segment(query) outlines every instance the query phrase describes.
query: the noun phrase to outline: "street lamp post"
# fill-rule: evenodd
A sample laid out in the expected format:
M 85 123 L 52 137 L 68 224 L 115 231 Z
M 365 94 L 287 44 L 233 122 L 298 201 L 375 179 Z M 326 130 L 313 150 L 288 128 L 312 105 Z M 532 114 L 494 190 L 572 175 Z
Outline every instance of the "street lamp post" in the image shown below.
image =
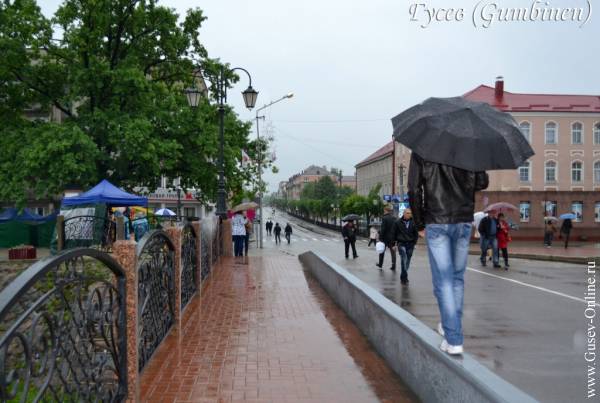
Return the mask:
M 177 195 L 177 220 L 178 222 L 181 221 L 181 191 L 182 189 L 180 185 L 178 184 L 176 189 Z
M 226 194 L 224 172 L 224 126 L 225 106 L 227 98 L 227 88 L 225 80 L 225 74 L 226 70 L 224 66 L 221 66 L 220 73 L 217 83 L 217 93 L 219 109 L 219 157 L 218 161 L 219 169 L 219 174 L 217 196 L 217 208 L 216 215 L 223 219 L 227 216 L 226 199 Z M 258 94 L 252 87 L 252 77 L 246 69 L 239 67 L 235 67 L 226 71 L 230 73 L 239 70 L 247 73 L 249 80 L 249 85 L 247 89 L 242 92 L 243 97 L 246 107 L 250 110 L 254 108 Z M 185 92 L 189 105 L 193 108 L 197 107 L 202 91 L 197 88 L 194 79 L 193 87 L 186 89 Z M 197 70 L 195 73 L 199 73 Z
M 259 224 L 259 246 L 262 250 L 263 246 L 263 226 L 262 224 L 264 221 L 262 205 L 262 147 L 260 146 L 259 123 L 259 119 L 264 119 L 266 116 L 259 116 L 259 112 L 285 99 L 292 98 L 294 93 L 290 92 L 282 97 L 263 106 L 256 110 L 256 117 L 257 139 L 258 153 L 257 157 L 258 163 L 258 172 L 259 208 L 259 214 L 261 222 Z

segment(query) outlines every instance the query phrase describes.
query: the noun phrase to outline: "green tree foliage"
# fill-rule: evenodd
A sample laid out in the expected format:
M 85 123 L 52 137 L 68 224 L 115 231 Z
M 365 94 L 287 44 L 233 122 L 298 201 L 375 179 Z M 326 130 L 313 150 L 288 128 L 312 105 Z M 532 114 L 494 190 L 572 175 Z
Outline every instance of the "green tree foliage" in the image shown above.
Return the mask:
M 191 9 L 181 19 L 172 8 L 157 5 L 157 0 L 64 0 L 52 19 L 45 18 L 34 0 L 4 1 L 0 2 L 0 147 L 0 198 L 23 204 L 32 190 L 36 197 L 53 197 L 68 184 L 86 187 L 105 177 L 120 186 L 130 189 L 137 186 L 155 187 L 161 175 L 182 178 L 182 186 L 200 188 L 203 199 L 215 200 L 217 186 L 218 114 L 214 91 L 194 111 L 188 106 L 182 90 L 191 84 L 194 71 L 200 68 L 213 89 L 222 63 L 209 57 L 199 38 L 199 30 L 205 18 L 200 9 Z M 227 189 L 236 193 L 256 176 L 251 170 L 242 170 L 239 165 L 241 149 L 252 150 L 261 148 L 248 140 L 251 124 L 242 122 L 227 108 L 225 122 L 225 168 Z M 35 106 L 43 111 L 58 110 L 64 118 L 60 123 L 25 120 L 23 111 Z M 238 80 L 238 76 L 227 74 L 227 87 Z

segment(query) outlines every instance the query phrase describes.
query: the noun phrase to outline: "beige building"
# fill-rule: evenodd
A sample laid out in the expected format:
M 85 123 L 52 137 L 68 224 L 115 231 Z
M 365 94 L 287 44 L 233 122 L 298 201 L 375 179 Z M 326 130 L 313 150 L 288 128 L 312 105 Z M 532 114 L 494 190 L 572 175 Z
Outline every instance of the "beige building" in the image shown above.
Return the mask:
M 355 165 L 356 171 L 356 190 L 357 194 L 366 196 L 377 184 L 381 183 L 380 196 L 393 194 L 395 189 L 394 182 L 395 163 L 394 162 L 394 141 L 391 141 L 384 146 L 370 155 L 362 161 Z
M 324 176 L 329 176 L 334 183 L 343 186 L 348 186 L 354 189 L 356 182 L 354 176 L 342 176 L 341 180 L 337 173 L 333 173 L 324 166 L 319 166 L 311 165 L 300 173 L 293 175 L 284 186 L 280 182 L 279 189 L 281 190 L 285 189 L 285 192 L 287 199 L 298 200 L 306 183 L 316 182 Z
M 516 235 L 522 237 L 540 237 L 544 215 L 558 216 L 563 213 L 574 212 L 578 217 L 574 224 L 573 235 L 600 239 L 600 96 L 581 95 L 525 94 L 504 91 L 504 81 L 500 76 L 493 87 L 482 85 L 464 95 L 469 100 L 486 102 L 513 115 L 536 154 L 517 170 L 490 171 L 490 187 L 477 199 L 478 208 L 483 208 L 484 204 L 507 200 L 519 207 L 520 212 L 512 218 L 520 224 L 521 229 Z

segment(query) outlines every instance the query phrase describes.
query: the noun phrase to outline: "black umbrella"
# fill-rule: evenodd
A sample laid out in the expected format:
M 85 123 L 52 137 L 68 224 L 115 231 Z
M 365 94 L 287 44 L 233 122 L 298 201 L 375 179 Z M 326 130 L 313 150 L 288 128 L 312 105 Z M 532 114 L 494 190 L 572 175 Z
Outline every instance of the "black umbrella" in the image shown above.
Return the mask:
M 510 114 L 498 110 L 486 103 L 469 101 L 461 97 L 453 98 L 429 98 L 422 103 L 409 108 L 392 119 L 394 139 L 401 143 L 426 160 L 472 171 L 478 171 L 500 169 L 516 169 L 535 153 Z
M 340 220 L 345 221 L 351 221 L 360 220 L 361 217 L 359 215 L 355 214 L 349 214 L 345 216 Z

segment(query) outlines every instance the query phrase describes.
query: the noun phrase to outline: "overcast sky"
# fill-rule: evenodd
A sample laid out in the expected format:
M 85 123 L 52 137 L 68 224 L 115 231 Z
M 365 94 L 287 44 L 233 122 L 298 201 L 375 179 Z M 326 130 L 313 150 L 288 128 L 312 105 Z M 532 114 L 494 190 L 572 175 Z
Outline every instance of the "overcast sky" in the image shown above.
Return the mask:
M 451 22 L 432 22 L 427 28 L 420 28 L 428 21 L 422 7 L 416 15 L 419 21 L 410 21 L 409 8 L 414 1 L 402 0 L 208 0 L 202 1 L 176 0 L 160 3 L 177 9 L 182 16 L 189 7 L 200 7 L 208 18 L 199 34 L 210 55 L 246 69 L 252 74 L 254 88 L 260 92 L 257 107 L 292 91 L 296 95 L 266 110 L 267 120 L 261 124 L 261 134 L 269 127 L 274 138 L 279 174 L 265 174 L 270 189 L 276 189 L 278 183 L 312 164 L 340 167 L 345 174 L 354 174 L 354 165 L 391 139 L 390 117 L 430 96 L 450 96 L 461 95 L 481 84 L 493 85 L 495 76 L 503 75 L 507 92 L 600 94 L 600 9 L 596 10 L 586 24 L 550 22 L 495 22 L 487 29 L 473 27 L 472 14 L 478 0 L 419 0 L 428 7 L 464 8 L 464 20 Z M 229 100 L 242 119 L 252 120 L 255 115 L 244 108 L 240 93 L 247 85 L 245 76 L 229 94 Z M 486 8 L 531 7 L 532 2 L 524 0 L 499 0 Z M 548 1 L 552 7 L 587 7 L 585 0 Z M 39 1 L 45 15 L 53 14 L 60 1 Z

